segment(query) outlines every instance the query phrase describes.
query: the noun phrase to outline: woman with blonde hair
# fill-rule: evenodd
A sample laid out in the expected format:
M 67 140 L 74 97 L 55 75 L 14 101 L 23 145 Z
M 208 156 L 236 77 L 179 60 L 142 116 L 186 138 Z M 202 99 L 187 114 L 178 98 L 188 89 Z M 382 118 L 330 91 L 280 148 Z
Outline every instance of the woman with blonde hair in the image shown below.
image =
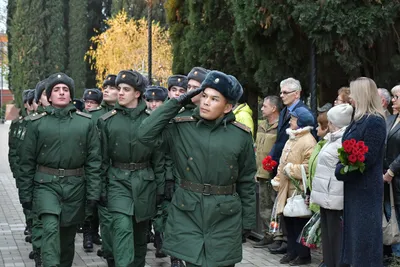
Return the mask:
M 349 265 L 353 267 L 371 267 L 382 266 L 383 257 L 382 246 L 382 216 L 383 182 L 382 176 L 383 160 L 386 132 L 386 125 L 384 117 L 384 113 L 381 102 L 375 82 L 369 78 L 361 77 L 350 83 L 350 93 L 351 102 L 355 110 L 353 120 L 343 135 L 342 141 L 353 139 L 357 141 L 363 141 L 368 148 L 368 152 L 365 155 L 365 169 L 363 173 L 358 170 L 345 173 L 340 172 L 345 167 L 340 162 L 336 167 L 335 173 L 337 180 L 344 182 L 343 241 L 341 260 L 344 266 Z
M 350 104 L 350 88 L 348 87 L 341 87 L 338 91 L 338 95 L 334 102 L 334 106 L 341 104 Z

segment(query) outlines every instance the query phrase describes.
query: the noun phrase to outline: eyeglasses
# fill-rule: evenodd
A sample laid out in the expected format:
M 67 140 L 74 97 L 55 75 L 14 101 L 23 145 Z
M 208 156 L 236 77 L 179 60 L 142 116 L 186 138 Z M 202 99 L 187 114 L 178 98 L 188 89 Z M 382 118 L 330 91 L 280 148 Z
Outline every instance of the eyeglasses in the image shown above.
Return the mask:
M 400 96 L 396 95 L 395 95 L 391 98 L 397 101 L 398 100 Z
M 281 90 L 280 95 L 287 95 L 298 91 L 295 90 L 293 91 L 282 91 Z

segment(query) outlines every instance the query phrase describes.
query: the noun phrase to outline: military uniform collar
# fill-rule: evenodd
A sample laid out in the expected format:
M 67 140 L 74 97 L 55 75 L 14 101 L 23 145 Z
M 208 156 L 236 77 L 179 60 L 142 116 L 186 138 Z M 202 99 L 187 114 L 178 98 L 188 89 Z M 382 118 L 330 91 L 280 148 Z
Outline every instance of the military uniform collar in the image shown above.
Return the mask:
M 53 105 L 52 108 L 47 108 L 46 107 L 45 112 L 49 114 L 54 115 L 57 117 L 63 117 L 68 116 L 72 113 L 76 111 L 76 107 L 72 104 L 70 103 L 69 105 L 64 108 L 55 108 Z
M 98 111 L 102 109 L 103 107 L 102 106 L 98 106 L 98 107 L 87 110 L 86 110 L 88 113 Z
M 115 106 L 110 105 L 103 100 L 101 104 L 101 107 L 105 109 L 106 111 L 110 111 L 115 108 L 113 107 Z
M 192 116 L 196 119 L 205 124 L 206 125 L 213 126 L 213 130 L 222 124 L 223 124 L 225 128 L 227 124 L 232 122 L 235 121 L 235 117 L 232 111 L 227 114 L 224 116 L 215 120 L 211 121 L 203 119 L 200 115 L 199 109 L 197 106 L 193 112 Z
M 132 116 L 136 116 L 145 111 L 147 107 L 144 101 L 143 100 L 139 100 L 139 102 L 136 108 L 127 108 L 123 106 L 122 106 L 118 103 L 116 103 L 116 105 L 114 107 L 115 110 L 120 111 L 124 114 L 129 114 Z

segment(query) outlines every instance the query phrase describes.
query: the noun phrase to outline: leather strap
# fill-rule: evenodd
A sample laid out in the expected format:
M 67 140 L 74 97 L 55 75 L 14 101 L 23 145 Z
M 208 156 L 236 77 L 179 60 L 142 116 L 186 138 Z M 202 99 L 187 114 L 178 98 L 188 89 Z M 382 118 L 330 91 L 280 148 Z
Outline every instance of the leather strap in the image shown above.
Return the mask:
M 231 195 L 235 193 L 236 193 L 236 184 L 234 184 L 227 186 L 222 186 L 207 184 L 201 184 L 195 183 L 185 180 L 181 180 L 180 183 L 180 187 L 186 190 L 198 193 L 201 193 L 206 196 L 211 195 Z
M 113 167 L 126 170 L 134 171 L 148 168 L 149 166 L 150 168 L 150 164 L 149 162 L 135 163 L 125 163 L 113 162 L 112 165 Z
M 54 175 L 59 177 L 74 176 L 83 176 L 84 174 L 84 168 L 70 169 L 60 169 L 50 168 L 45 166 L 39 165 L 37 170 L 40 172 L 51 175 Z

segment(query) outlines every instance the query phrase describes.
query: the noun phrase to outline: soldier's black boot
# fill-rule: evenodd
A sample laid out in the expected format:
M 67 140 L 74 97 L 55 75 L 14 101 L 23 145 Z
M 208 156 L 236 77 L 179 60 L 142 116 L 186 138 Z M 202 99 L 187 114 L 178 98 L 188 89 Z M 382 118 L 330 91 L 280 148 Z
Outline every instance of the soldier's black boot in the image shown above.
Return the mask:
M 163 258 L 168 256 L 161 252 L 162 246 L 162 235 L 161 233 L 156 231 L 155 233 L 154 240 L 154 245 L 156 249 L 155 256 L 157 258 Z
M 31 235 L 32 233 L 32 221 L 30 218 L 28 221 L 27 219 L 27 224 L 25 229 L 24 231 L 24 235 Z
M 90 223 L 88 224 L 85 222 L 83 226 L 83 247 L 85 252 L 93 252 L 93 247 L 92 234 L 90 230 Z
M 101 248 L 97 250 L 97 256 L 102 257 L 104 256 L 103 250 Z
M 171 267 L 185 267 L 185 266 L 182 260 L 172 257 L 171 258 Z
M 108 258 L 106 259 L 108 266 L 109 267 L 115 267 L 115 262 L 113 258 Z
M 34 255 L 35 267 L 42 267 L 43 265 L 42 261 L 41 254 L 40 250 L 36 250 L 38 251 L 35 251 Z
M 29 259 L 32 259 L 32 261 L 35 257 L 35 251 L 31 251 L 29 254 Z
M 25 242 L 32 243 L 32 237 L 33 236 L 29 235 L 25 237 Z
M 83 233 L 83 226 L 84 225 L 81 224 L 77 225 L 77 233 Z

